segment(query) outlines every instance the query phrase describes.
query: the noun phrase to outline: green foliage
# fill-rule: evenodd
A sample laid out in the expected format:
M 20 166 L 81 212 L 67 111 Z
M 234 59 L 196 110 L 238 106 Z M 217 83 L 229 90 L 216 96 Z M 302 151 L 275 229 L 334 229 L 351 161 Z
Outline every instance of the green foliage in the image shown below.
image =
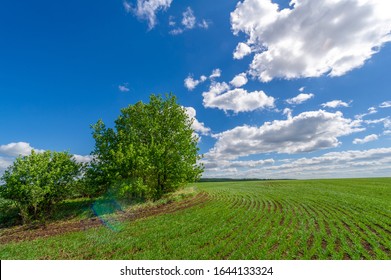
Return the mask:
M 198 140 L 194 135 L 191 125 L 193 120 L 189 119 L 183 107 L 177 104 L 175 96 L 167 95 L 165 99 L 161 96 L 151 95 L 149 104 L 140 102 L 122 109 L 120 115 L 115 122 L 115 129 L 107 128 L 101 119 L 93 127 L 93 136 L 95 140 L 94 159 L 87 173 L 87 177 L 96 194 L 101 194 L 114 185 L 118 192 L 125 196 L 144 196 L 148 198 L 157 199 L 164 194 L 175 190 L 186 183 L 198 179 L 202 171 L 202 167 L 196 163 L 199 158 L 197 144 Z
M 42 153 L 37 153 L 33 151 L 29 156 L 18 157 L 10 167 L 3 174 L 2 179 L 5 183 L 0 189 L 0 196 L 6 199 L 13 201 L 17 206 L 24 222 L 35 220 L 42 220 L 52 211 L 55 204 L 70 196 L 72 192 L 73 185 L 77 180 L 80 174 L 81 164 L 76 163 L 70 154 L 63 152 L 54 152 L 46 151 Z
M 11 226 L 17 224 L 19 224 L 21 221 L 18 209 L 15 202 L 11 201 L 12 200 L 7 200 L 0 197 L 0 228 L 5 227 Z

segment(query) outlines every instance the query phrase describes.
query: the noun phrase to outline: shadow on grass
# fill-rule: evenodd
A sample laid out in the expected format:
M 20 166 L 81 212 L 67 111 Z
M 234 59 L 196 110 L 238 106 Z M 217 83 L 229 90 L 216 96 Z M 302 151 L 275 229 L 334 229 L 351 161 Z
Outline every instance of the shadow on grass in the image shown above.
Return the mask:
M 62 221 L 76 219 L 74 220 L 79 220 L 102 216 L 107 214 L 111 214 L 117 212 L 123 212 L 127 207 L 146 202 L 142 199 L 124 200 L 119 201 L 110 197 L 102 197 L 100 198 L 79 198 L 70 200 L 66 200 L 57 204 L 53 209 L 51 214 L 45 217 L 44 221 L 33 221 L 31 225 L 41 225 L 46 223 Z M 22 225 L 22 220 L 16 205 L 10 201 L 0 200 L 0 229 L 8 228 L 15 226 Z
M 76 218 L 80 218 L 80 219 L 92 217 L 93 215 L 91 208 L 96 199 L 86 198 L 77 198 L 79 199 L 67 200 L 62 202 L 56 205 L 52 214 L 47 220 L 50 221 L 66 220 Z

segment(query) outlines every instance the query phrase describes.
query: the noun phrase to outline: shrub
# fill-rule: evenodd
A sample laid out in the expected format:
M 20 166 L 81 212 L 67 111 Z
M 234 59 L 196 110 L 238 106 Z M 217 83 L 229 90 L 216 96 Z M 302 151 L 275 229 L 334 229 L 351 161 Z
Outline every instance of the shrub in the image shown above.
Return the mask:
M 54 205 L 72 195 L 74 184 L 80 176 L 81 164 L 75 162 L 71 155 L 66 152 L 54 152 L 46 151 L 42 153 L 36 153 L 34 150 L 30 155 L 16 158 L 13 164 L 9 166 L 3 175 L 2 180 L 5 184 L 0 187 L 0 196 L 5 199 L 12 200 L 17 206 L 24 223 L 34 220 L 39 220 L 44 221 L 46 216 L 52 212 Z

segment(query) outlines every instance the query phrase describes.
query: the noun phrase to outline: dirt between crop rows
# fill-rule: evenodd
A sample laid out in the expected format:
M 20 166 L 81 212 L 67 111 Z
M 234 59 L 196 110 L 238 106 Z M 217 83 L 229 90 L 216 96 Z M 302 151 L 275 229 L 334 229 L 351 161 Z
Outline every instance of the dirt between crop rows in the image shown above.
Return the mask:
M 94 217 L 77 221 L 67 221 L 52 223 L 40 226 L 37 228 L 33 228 L 26 226 L 19 226 L 3 230 L 0 234 L 0 244 L 29 240 L 33 240 L 42 237 L 48 237 L 70 232 L 82 231 L 104 225 L 104 221 L 98 217 Z M 124 212 L 119 212 L 107 218 L 112 222 L 132 221 L 148 217 L 162 214 L 173 213 L 184 209 L 203 204 L 209 200 L 207 193 L 200 193 L 191 198 L 183 200 L 179 202 L 168 202 L 170 203 Z

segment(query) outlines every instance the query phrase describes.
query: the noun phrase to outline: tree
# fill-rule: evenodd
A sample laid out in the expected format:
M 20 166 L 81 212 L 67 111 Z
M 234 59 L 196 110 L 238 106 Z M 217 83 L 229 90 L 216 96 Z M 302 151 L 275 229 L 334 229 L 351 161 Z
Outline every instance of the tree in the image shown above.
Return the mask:
M 121 110 L 121 114 L 115 122 L 115 129 L 107 128 L 101 119 L 93 127 L 93 136 L 95 140 L 95 148 L 93 152 L 94 159 L 88 172 L 89 176 L 95 185 L 99 185 L 101 193 L 113 186 L 118 186 L 121 190 L 131 196 L 144 196 L 155 199 L 159 198 L 164 194 L 175 190 L 188 182 L 198 179 L 202 172 L 202 166 L 196 162 L 199 158 L 197 145 L 198 141 L 191 126 L 193 120 L 189 119 L 183 107 L 178 104 L 174 95 L 170 94 L 164 98 L 160 95 L 151 95 L 149 103 L 139 102 Z
M 42 153 L 37 153 L 33 150 L 30 155 L 16 158 L 13 164 L 9 166 L 3 175 L 2 180 L 5 184 L 0 187 L 0 196 L 13 201 L 17 204 L 24 223 L 31 220 L 44 219 L 46 215 L 50 214 L 55 204 L 63 200 L 71 195 L 72 186 L 79 177 L 81 170 L 81 165 L 74 160 L 71 155 L 66 152 L 56 152 L 46 151 Z

